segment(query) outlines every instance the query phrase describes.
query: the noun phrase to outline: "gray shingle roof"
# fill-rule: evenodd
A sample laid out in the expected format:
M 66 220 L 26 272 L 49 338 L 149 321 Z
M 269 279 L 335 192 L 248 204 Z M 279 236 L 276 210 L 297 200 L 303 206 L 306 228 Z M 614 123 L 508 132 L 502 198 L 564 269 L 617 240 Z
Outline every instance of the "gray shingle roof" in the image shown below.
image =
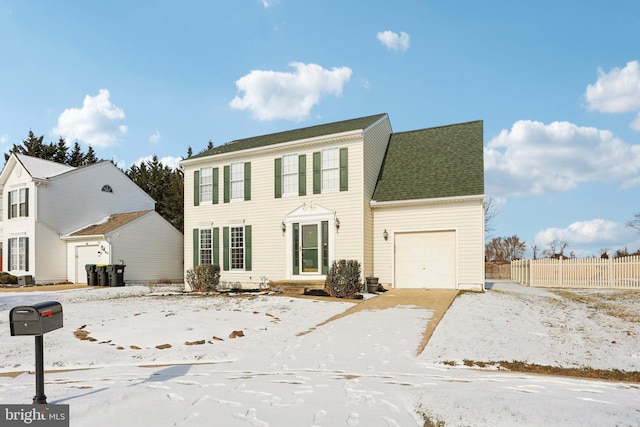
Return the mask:
M 379 202 L 424 199 L 484 194 L 483 133 L 483 121 L 474 121 L 465 123 L 392 134 L 374 193 L 372 200 Z
M 387 115 L 385 113 L 348 120 L 281 132 L 265 135 L 236 140 L 214 148 L 190 157 L 190 159 L 256 148 L 282 143 L 351 131 L 365 129 Z

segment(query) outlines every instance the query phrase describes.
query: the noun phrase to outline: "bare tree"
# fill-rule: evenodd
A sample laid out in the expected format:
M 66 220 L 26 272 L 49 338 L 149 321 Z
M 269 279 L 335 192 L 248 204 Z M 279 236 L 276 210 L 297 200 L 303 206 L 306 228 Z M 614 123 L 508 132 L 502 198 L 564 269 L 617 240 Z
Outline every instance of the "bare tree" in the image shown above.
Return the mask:
M 635 229 L 639 231 L 640 231 L 640 212 L 638 213 L 636 213 L 633 220 L 627 222 L 627 226 Z
M 516 234 L 510 237 L 504 237 L 493 238 L 485 247 L 485 256 L 488 261 L 503 263 L 508 263 L 515 259 L 519 259 L 522 258 L 526 249 L 526 243 L 520 239 Z
M 537 259 L 538 255 L 539 247 L 537 244 L 533 244 L 532 246 L 531 244 L 531 248 L 533 252 L 533 258 L 534 260 Z
M 497 206 L 496 202 L 494 198 L 490 196 L 485 200 L 483 204 L 484 212 L 485 234 L 485 239 L 486 239 L 492 236 L 495 230 L 495 226 L 494 221 L 496 217 L 500 212 Z
M 542 253 L 542 257 L 553 258 L 568 258 L 564 253 L 566 249 L 567 249 L 569 245 L 566 241 L 560 239 L 555 239 L 547 244 L 547 248 Z

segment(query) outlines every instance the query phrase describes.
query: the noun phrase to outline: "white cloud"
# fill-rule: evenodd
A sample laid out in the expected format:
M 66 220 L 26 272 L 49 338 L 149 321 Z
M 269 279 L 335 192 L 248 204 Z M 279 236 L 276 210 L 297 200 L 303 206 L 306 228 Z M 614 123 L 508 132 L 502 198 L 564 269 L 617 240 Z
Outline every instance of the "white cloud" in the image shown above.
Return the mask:
M 630 126 L 636 130 L 640 130 L 640 62 L 636 60 L 627 63 L 624 68 L 615 68 L 606 74 L 602 69 L 598 69 L 598 80 L 593 84 L 588 85 L 586 92 L 587 108 L 590 111 L 598 111 L 608 113 L 618 113 L 635 112 L 637 114 Z
M 409 47 L 410 42 L 410 38 L 409 34 L 405 32 L 401 32 L 400 34 L 388 30 L 386 31 L 377 33 L 377 39 L 390 50 L 407 51 Z
M 554 122 L 548 125 L 535 121 L 522 120 L 515 123 L 510 130 L 503 130 L 487 144 L 484 151 L 487 193 L 503 197 L 511 195 L 540 194 L 555 191 L 565 191 L 574 189 L 581 183 L 599 181 L 608 182 L 621 181 L 623 186 L 629 186 L 637 182 L 637 177 L 640 172 L 640 145 L 631 145 L 614 136 L 611 132 L 590 127 L 581 127 L 569 122 Z
M 313 106 L 319 103 L 321 97 L 325 94 L 337 96 L 341 95 L 344 84 L 350 80 L 352 70 L 347 67 L 334 68 L 329 70 L 315 64 L 306 64 L 295 62 L 289 65 L 296 70 L 290 73 L 265 70 L 255 70 L 235 81 L 239 91 L 244 92 L 244 97 L 236 97 L 228 104 L 233 108 L 243 110 L 250 110 L 255 118 L 262 120 L 284 119 L 300 121 L 308 117 Z
M 170 167 L 171 169 L 175 169 L 179 168 L 179 163 L 182 159 L 182 157 L 167 156 L 165 157 L 159 158 L 159 162 L 164 165 Z M 134 165 L 139 165 L 145 162 L 153 162 L 153 156 L 149 155 L 151 156 L 146 156 L 139 159 L 132 164 Z
M 124 111 L 111 102 L 109 91 L 102 88 L 95 97 L 85 96 L 82 108 L 68 108 L 58 117 L 58 125 L 51 133 L 62 136 L 66 139 L 78 140 L 97 147 L 107 147 L 116 144 L 121 136 L 125 134 L 128 126 L 118 123 L 126 118 Z
M 637 236 L 633 235 L 625 224 L 602 219 L 595 219 L 591 220 L 574 222 L 565 228 L 549 228 L 538 232 L 535 236 L 535 242 L 541 250 L 546 249 L 549 243 L 555 240 L 562 240 L 568 243 L 568 247 L 565 254 L 568 255 L 573 249 L 578 257 L 597 255 L 600 249 L 609 249 L 614 252 L 625 247 L 635 248 L 638 242 Z
M 268 8 L 272 6 L 277 1 L 275 0 L 260 0 L 264 8 Z
M 7 134 L 3 134 L 5 135 L 0 135 L 0 144 L 3 145 L 8 143 L 9 141 L 9 135 Z
M 153 134 L 149 137 L 149 141 L 155 144 L 159 142 L 161 136 L 159 131 L 157 128 L 154 134 Z

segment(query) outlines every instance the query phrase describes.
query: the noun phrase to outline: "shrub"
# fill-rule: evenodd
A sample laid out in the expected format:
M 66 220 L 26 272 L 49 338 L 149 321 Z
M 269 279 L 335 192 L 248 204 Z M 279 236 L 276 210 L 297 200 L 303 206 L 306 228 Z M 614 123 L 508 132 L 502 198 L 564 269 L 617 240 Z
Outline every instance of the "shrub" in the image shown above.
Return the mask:
M 358 292 L 363 291 L 363 285 L 360 280 L 361 268 L 359 261 L 355 260 L 341 260 L 333 262 L 328 272 L 325 284 L 325 292 L 331 296 L 341 298 L 354 298 Z
M 219 284 L 220 276 L 220 265 L 199 265 L 187 271 L 186 278 L 187 282 L 193 291 L 216 291 Z
M 12 275 L 6 272 L 0 272 L 0 283 L 3 284 L 17 284 L 18 281 L 17 276 Z

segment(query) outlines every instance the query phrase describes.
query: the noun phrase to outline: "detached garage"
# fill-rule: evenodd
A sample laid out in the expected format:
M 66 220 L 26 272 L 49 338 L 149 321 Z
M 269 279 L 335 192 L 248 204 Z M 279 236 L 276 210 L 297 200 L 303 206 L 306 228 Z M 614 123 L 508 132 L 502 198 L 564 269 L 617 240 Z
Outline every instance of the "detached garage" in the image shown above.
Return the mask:
M 409 288 L 484 289 L 484 191 L 482 122 L 466 123 L 401 133 L 392 135 L 370 207 L 373 213 L 374 274 L 382 283 L 395 288 Z

